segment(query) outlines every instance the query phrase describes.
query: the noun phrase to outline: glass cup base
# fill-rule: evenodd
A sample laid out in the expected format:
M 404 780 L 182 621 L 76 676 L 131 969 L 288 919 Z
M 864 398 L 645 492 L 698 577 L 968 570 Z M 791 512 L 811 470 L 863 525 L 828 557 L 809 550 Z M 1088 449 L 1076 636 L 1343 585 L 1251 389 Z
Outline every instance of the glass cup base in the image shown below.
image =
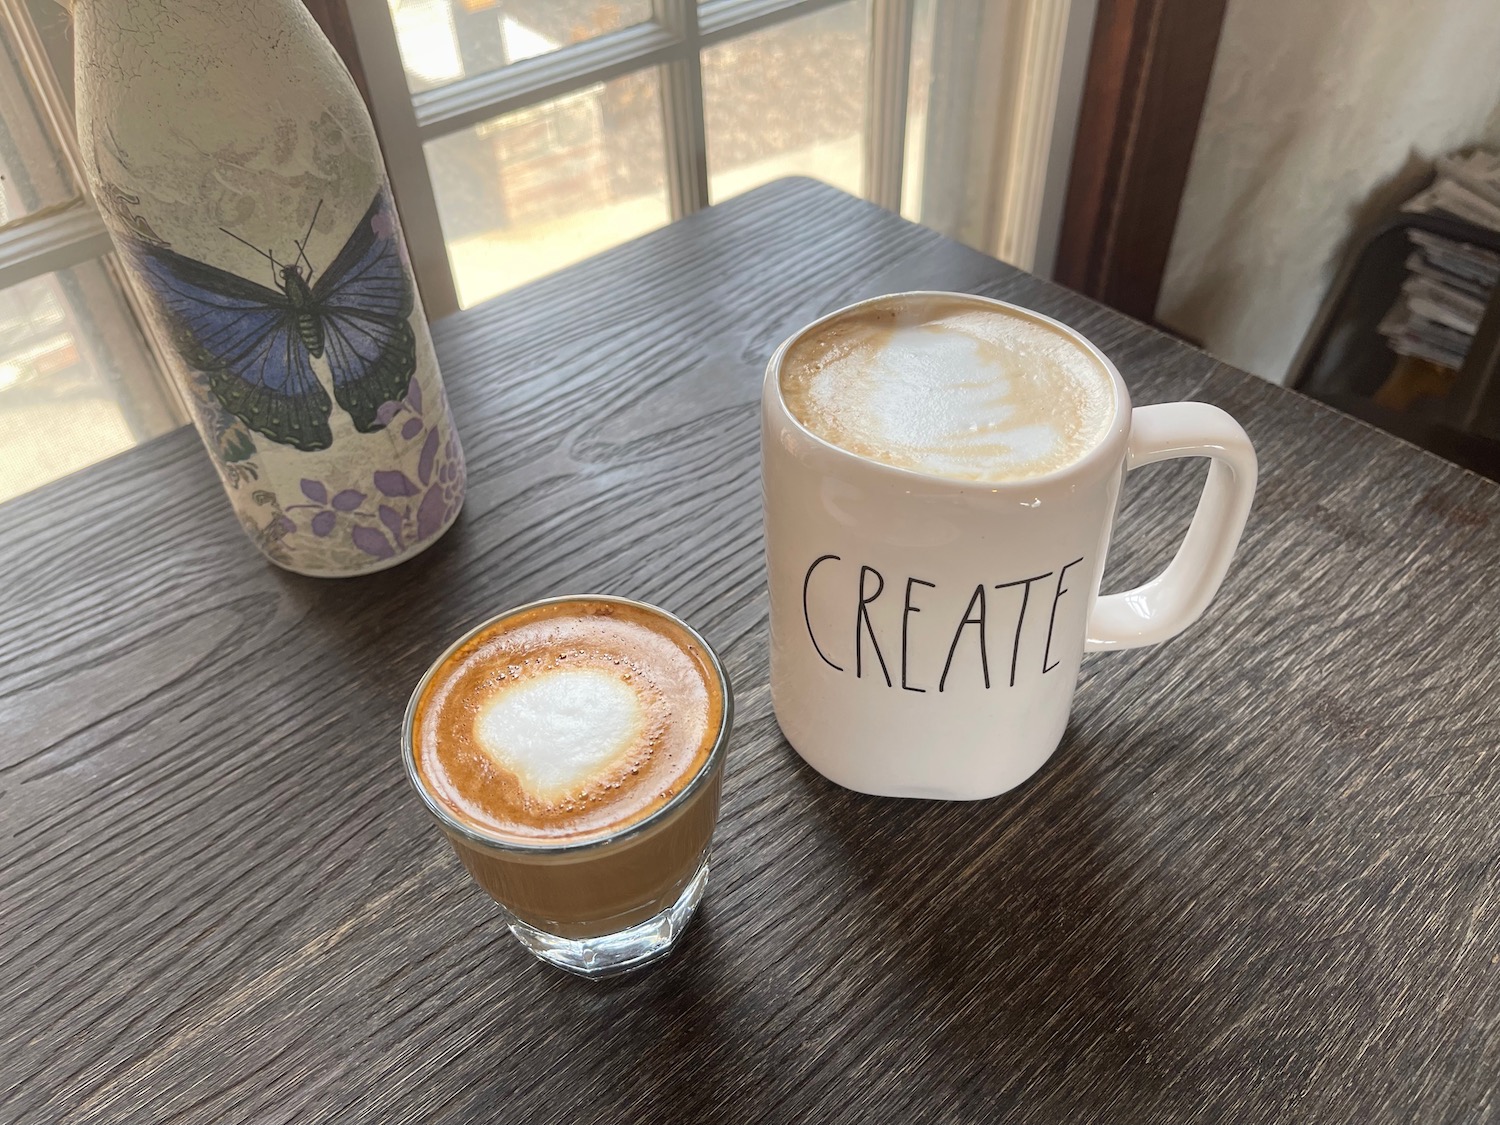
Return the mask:
M 524 946 L 542 961 L 573 974 L 593 979 L 611 977 L 643 968 L 663 958 L 672 951 L 692 917 L 704 891 L 709 871 L 708 859 L 705 855 L 677 901 L 660 913 L 627 929 L 611 934 L 583 939 L 567 939 L 543 931 L 512 917 L 508 921 L 510 930 Z

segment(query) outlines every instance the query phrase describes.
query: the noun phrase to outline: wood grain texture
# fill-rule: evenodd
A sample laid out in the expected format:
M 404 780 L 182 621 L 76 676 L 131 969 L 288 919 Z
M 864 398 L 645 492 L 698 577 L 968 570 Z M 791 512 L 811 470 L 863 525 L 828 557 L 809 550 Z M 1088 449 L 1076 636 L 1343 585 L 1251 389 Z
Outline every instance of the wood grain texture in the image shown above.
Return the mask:
M 1495 1120 L 1500 1054 L 1500 608 L 1490 579 L 1500 550 L 1500 486 L 826 187 L 794 179 L 761 189 L 438 325 L 438 347 L 472 468 L 465 515 L 441 544 L 402 568 L 359 580 L 317 581 L 275 571 L 243 540 L 192 433 L 175 434 L 0 508 L 0 712 L 0 1121 L 20 1123 L 429 1122 L 1475 1122 Z M 974 805 L 889 801 L 841 791 L 802 765 L 781 739 L 768 706 L 755 403 L 763 362 L 778 341 L 820 312 L 881 291 L 939 286 L 1013 299 L 1077 325 L 1117 361 L 1138 403 L 1193 397 L 1220 404 L 1242 420 L 1262 454 L 1263 485 L 1238 562 L 1207 619 L 1159 649 L 1089 657 L 1066 742 L 1040 774 L 1013 794 Z M 600 987 L 540 966 L 517 945 L 408 793 L 396 752 L 400 710 L 425 664 L 461 629 L 502 607 L 550 593 L 622 593 L 667 605 L 706 631 L 735 682 L 739 715 L 708 897 L 679 954 L 650 974 Z M 1182 461 L 1133 473 L 1105 588 L 1119 588 L 1162 565 L 1186 524 L 1202 470 Z

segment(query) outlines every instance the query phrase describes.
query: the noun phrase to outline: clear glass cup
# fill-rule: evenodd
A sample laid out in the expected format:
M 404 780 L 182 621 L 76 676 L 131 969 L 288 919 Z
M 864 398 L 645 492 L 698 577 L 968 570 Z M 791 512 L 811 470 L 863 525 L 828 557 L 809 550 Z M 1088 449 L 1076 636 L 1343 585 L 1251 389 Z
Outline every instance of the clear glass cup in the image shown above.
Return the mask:
M 653 606 L 624 598 L 590 595 L 546 599 L 520 606 L 487 620 L 458 639 L 427 670 L 412 694 L 402 727 L 402 753 L 408 779 L 473 878 L 502 908 L 510 931 L 542 961 L 583 977 L 601 978 L 641 968 L 666 956 L 676 945 L 702 897 L 708 876 L 711 840 L 719 809 L 722 776 L 733 717 L 732 689 L 717 656 L 700 634 L 674 615 Z M 460 817 L 431 792 L 418 770 L 414 734 L 419 702 L 430 681 L 456 651 L 476 635 L 536 609 L 573 602 L 620 604 L 654 616 L 700 649 L 721 699 L 719 726 L 711 748 L 697 772 L 669 800 L 640 819 L 583 839 L 523 841 L 514 836 L 491 833 Z

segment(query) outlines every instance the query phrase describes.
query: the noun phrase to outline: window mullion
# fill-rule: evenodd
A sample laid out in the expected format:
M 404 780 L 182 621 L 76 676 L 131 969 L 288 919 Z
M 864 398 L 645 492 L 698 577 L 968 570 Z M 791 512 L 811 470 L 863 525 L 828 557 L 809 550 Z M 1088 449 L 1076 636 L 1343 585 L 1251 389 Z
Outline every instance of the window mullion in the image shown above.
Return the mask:
M 113 248 L 109 235 L 97 211 L 88 203 L 78 202 L 62 208 L 25 218 L 0 232 L 0 288 L 5 288 L 45 274 L 73 267 L 111 252 Z
M 679 57 L 660 67 L 661 98 L 671 216 L 674 221 L 704 208 L 709 203 L 705 131 L 697 5 L 695 0 L 655 0 L 657 21 L 680 37 L 683 47 Z
M 396 37 L 393 19 L 386 3 L 351 3 L 348 8 L 357 46 L 369 86 L 371 106 L 416 278 L 428 319 L 435 319 L 458 310 L 459 303 L 425 152 Z
M 1069 0 L 1030 0 L 1018 8 L 1007 57 L 1011 77 L 1004 97 L 1010 121 L 1004 127 L 1004 147 L 1000 150 L 999 173 L 995 178 L 993 253 L 1001 260 L 1027 270 L 1033 269 L 1038 244 L 1038 227 L 1043 205 L 1069 18 Z
M 463 78 L 412 96 L 421 139 L 432 140 L 511 112 L 536 105 L 644 68 L 674 61 L 681 55 L 681 42 L 664 23 L 649 22 L 570 45 L 559 50 Z
M 730 38 L 736 38 L 772 25 L 794 19 L 846 1 L 842 0 L 707 0 L 698 11 L 699 47 L 709 47 Z
M 893 212 L 900 211 L 906 124 L 914 0 L 870 0 L 870 47 L 866 110 L 866 136 L 863 189 L 866 198 Z
M 75 191 L 82 195 L 86 193 L 86 183 L 73 114 L 55 74 L 40 38 L 22 0 L 0 0 L 0 24 L 10 39 L 25 80 L 34 96 L 44 126 L 56 145 L 73 181 Z
M 1068 0 L 1066 23 L 1057 64 L 1056 92 L 1044 181 L 1040 188 L 1042 196 L 1035 220 L 1036 232 L 1035 249 L 1029 270 L 1050 279 L 1053 275 L 1084 86 L 1088 72 L 1088 60 L 1098 4 L 1096 0 Z

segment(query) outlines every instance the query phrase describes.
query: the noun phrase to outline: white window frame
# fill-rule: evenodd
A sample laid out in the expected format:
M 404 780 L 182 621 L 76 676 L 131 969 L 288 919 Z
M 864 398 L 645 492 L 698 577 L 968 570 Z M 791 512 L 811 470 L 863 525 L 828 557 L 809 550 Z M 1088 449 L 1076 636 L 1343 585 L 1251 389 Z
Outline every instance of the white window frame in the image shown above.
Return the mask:
M 424 144 L 477 124 L 644 68 L 659 67 L 670 219 L 680 219 L 709 205 L 700 52 L 724 41 L 832 6 L 844 0 L 711 0 L 700 7 L 695 0 L 653 0 L 653 19 L 494 70 L 469 76 L 415 95 L 409 93 L 388 5 L 382 0 L 352 0 L 348 10 L 417 278 L 429 316 L 437 318 L 460 308 L 443 237 Z M 880 126 L 870 130 L 865 175 L 880 191 L 874 200 L 893 209 L 899 208 L 912 0 L 870 0 L 876 40 L 871 44 L 868 118 Z
M 387 0 L 350 0 L 350 17 L 419 283 L 431 318 L 458 312 L 459 302 L 426 158 L 425 143 L 496 117 L 645 68 L 659 68 L 670 216 L 677 220 L 709 205 L 701 62 L 703 48 L 828 7 L 842 0 L 708 0 L 653 0 L 651 20 L 411 96 Z M 995 136 L 972 174 L 982 179 L 984 219 L 977 237 L 981 249 L 1023 268 L 1052 272 L 1097 0 L 976 0 L 968 18 L 980 17 L 984 56 L 996 70 L 985 82 L 1000 92 L 993 108 Z M 864 197 L 893 211 L 900 210 L 914 0 L 870 0 L 870 48 L 865 115 Z M 964 17 L 950 0 L 935 0 L 950 20 Z
M 465 128 L 644 68 L 659 67 L 670 217 L 676 220 L 709 205 L 700 52 L 721 42 L 832 6 L 843 0 L 708 0 L 653 0 L 653 19 L 495 70 L 468 76 L 414 96 L 409 92 L 387 0 L 350 0 L 348 11 L 427 315 L 437 318 L 460 308 L 423 145 Z M 1004 97 L 996 114 L 994 142 L 976 170 L 986 202 L 981 247 L 1027 269 L 1042 255 L 1050 267 L 1096 0 L 981 0 L 985 27 L 995 29 L 984 49 L 1003 78 Z M 862 195 L 889 210 L 900 211 L 914 0 L 870 0 L 870 40 Z
M 427 316 L 437 318 L 460 308 L 423 144 L 481 122 L 641 69 L 659 67 L 670 217 L 675 220 L 709 205 L 700 52 L 721 42 L 832 6 L 844 0 L 670 0 L 653 0 L 653 19 L 495 70 L 473 75 L 414 96 L 409 93 L 387 0 L 348 0 L 347 7 Z M 1005 96 L 995 117 L 995 155 L 969 173 L 983 180 L 986 216 L 979 247 L 1025 268 L 1051 269 L 1096 0 L 972 0 L 984 4 L 985 51 L 1001 75 Z M 880 206 L 900 211 L 914 0 L 871 0 L 863 195 Z M 0 288 L 101 257 L 112 250 L 107 231 L 87 193 L 67 206 L 25 218 L 0 231 Z M 85 183 L 69 107 L 22 0 L 0 0 L 0 28 L 11 36 L 81 192 Z M 122 286 L 151 347 L 160 353 L 129 285 Z
M 24 216 L 0 230 L 0 289 L 58 270 L 73 267 L 113 251 L 107 231 L 87 192 L 71 113 L 40 38 L 21 0 L 0 0 L 0 30 L 11 42 L 26 81 L 37 100 L 43 124 L 58 149 L 77 194 L 63 205 Z

